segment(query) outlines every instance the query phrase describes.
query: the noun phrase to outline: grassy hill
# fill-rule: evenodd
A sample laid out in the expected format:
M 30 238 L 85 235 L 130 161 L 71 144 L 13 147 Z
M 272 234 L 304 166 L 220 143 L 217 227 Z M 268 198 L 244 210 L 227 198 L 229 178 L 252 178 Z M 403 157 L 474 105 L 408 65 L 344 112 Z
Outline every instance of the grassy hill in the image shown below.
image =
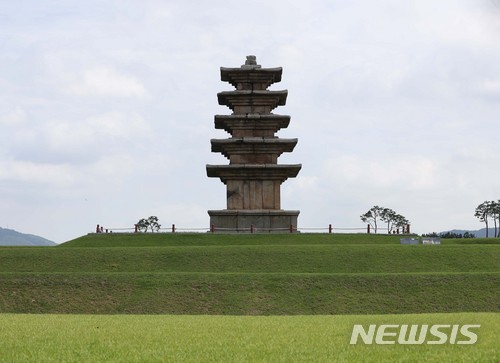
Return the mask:
M 354 244 L 399 244 L 399 236 L 394 236 L 354 234 L 307 234 L 303 233 L 297 234 L 221 234 L 199 233 L 163 233 L 114 234 L 91 234 L 72 240 L 60 245 L 62 247 L 126 247 L 149 246 L 165 247 L 166 246 L 226 246 L 249 245 L 279 245 Z
M 253 315 L 343 314 L 366 314 L 481 311 L 500 312 L 500 246 L 497 239 L 447 240 L 440 246 L 411 246 L 399 244 L 399 236 L 320 234 L 238 235 L 179 234 L 93 234 L 70 241 L 55 248 L 0 248 L 0 312 L 55 313 L 151 313 Z

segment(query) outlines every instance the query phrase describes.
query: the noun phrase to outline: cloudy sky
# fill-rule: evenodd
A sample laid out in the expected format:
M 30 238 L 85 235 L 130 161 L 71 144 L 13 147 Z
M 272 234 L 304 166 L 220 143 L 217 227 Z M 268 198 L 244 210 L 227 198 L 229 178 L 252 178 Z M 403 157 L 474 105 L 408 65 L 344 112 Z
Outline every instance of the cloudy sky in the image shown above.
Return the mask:
M 274 112 L 291 115 L 290 127 L 279 132 L 279 137 L 296 137 L 300 140 L 294 152 L 281 156 L 279 163 L 303 163 L 300 174 L 282 185 L 282 208 L 300 210 L 299 227 L 363 227 L 359 216 L 375 204 L 391 208 L 410 219 L 414 233 L 424 233 L 458 228 L 477 229 L 483 226 L 473 215 L 475 207 L 484 200 L 500 198 L 500 0 L 384 0 L 172 1 L 106 1 L 0 1 L 0 226 L 62 242 L 92 231 L 98 223 L 110 228 L 131 227 L 140 218 L 157 215 L 164 227 L 174 223 L 180 228 L 208 228 L 208 209 L 225 209 L 225 187 L 218 179 L 206 177 L 205 164 L 228 164 L 224 156 L 210 152 L 210 138 L 228 138 L 226 132 L 214 129 L 213 115 L 230 113 L 230 109 L 218 105 L 216 94 L 232 87 L 220 81 L 219 66 L 239 67 L 251 53 L 263 67 L 283 66 L 283 81 L 270 87 L 274 90 L 289 89 L 287 104 Z

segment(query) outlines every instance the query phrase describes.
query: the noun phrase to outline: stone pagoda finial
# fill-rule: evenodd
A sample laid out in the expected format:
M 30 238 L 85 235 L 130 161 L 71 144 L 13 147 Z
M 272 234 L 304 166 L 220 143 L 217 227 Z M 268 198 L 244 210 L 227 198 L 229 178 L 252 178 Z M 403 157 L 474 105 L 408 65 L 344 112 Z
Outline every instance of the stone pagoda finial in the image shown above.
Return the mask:
M 243 68 L 261 68 L 261 66 L 257 64 L 256 57 L 255 55 L 247 55 L 246 58 L 245 64 L 240 67 Z

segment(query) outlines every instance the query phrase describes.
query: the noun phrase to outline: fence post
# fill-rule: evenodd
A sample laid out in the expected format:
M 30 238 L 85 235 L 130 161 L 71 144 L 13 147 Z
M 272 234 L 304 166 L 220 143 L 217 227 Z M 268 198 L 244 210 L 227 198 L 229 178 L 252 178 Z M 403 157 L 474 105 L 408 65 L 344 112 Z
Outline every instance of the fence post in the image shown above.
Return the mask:
M 213 223 L 211 226 L 211 233 L 214 233 L 215 231 L 215 226 Z
M 175 233 L 175 224 L 172 224 L 172 233 Z
M 367 234 L 370 234 L 370 224 L 368 224 L 367 227 Z
M 333 233 L 332 232 L 332 224 L 329 224 L 329 234 Z
M 254 226 L 252 223 L 250 226 L 250 231 L 253 235 L 254 231 Z

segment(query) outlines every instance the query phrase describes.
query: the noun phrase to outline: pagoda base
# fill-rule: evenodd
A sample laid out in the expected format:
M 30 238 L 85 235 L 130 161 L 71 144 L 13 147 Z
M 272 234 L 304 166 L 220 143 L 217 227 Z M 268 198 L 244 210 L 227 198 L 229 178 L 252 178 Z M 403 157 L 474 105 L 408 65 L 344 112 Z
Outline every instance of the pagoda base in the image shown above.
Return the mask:
M 284 233 L 297 232 L 297 221 L 300 211 L 280 210 L 229 210 L 209 210 L 211 231 L 213 232 L 226 233 L 238 232 L 241 233 Z

